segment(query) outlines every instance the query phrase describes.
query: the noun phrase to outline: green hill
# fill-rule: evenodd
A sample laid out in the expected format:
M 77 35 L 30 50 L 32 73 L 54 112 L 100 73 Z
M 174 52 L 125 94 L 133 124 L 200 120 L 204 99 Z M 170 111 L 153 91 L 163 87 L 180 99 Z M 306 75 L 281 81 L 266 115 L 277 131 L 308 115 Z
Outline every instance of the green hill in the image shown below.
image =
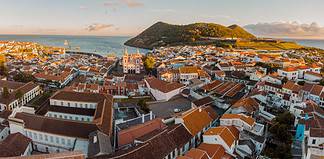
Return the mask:
M 150 49 L 155 47 L 164 46 L 174 45 L 189 44 L 200 44 L 207 40 L 205 39 L 216 38 L 230 38 L 251 39 L 255 39 L 256 37 L 237 25 L 232 25 L 228 27 L 223 26 L 218 24 L 208 23 L 197 23 L 186 25 L 173 25 L 161 22 L 158 22 L 147 29 L 137 36 L 127 41 L 124 45 L 142 48 L 148 48 Z

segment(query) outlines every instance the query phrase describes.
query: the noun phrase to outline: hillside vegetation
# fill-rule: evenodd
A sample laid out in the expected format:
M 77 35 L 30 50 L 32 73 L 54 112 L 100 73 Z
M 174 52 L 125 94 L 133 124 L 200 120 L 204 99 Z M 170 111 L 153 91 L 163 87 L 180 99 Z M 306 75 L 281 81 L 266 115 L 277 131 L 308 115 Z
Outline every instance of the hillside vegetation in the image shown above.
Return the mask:
M 251 39 L 255 39 L 256 37 L 237 25 L 232 25 L 228 27 L 217 24 L 211 23 L 197 23 L 186 25 L 173 25 L 161 22 L 158 22 L 147 29 L 137 36 L 127 41 L 125 45 L 142 48 L 147 48 L 151 49 L 155 47 L 173 45 L 189 44 L 202 43 L 207 38 L 230 38 Z
M 294 42 L 282 42 L 284 41 L 278 42 L 263 42 L 245 41 L 239 41 L 237 42 L 236 43 L 236 47 L 239 48 L 246 48 L 260 50 L 294 50 L 303 48 L 304 47 L 299 45 Z

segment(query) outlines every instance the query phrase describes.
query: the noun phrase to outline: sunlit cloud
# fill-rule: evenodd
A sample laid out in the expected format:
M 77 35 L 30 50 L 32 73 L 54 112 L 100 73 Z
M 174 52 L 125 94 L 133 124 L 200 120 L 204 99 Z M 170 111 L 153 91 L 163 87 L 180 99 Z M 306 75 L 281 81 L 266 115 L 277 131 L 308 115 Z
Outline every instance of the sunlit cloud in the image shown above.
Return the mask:
M 246 25 L 245 28 L 249 31 L 256 35 L 260 36 L 279 37 L 285 37 L 304 38 L 324 38 L 324 27 L 319 25 L 318 24 L 314 22 L 309 24 L 303 24 L 296 22 L 274 22 L 270 23 L 261 23 Z
M 126 6 L 130 8 L 133 8 L 145 6 L 143 5 L 145 4 L 137 0 L 108 0 L 104 2 L 104 6 L 107 7 L 111 8 L 115 8 L 119 6 Z
M 136 0 L 118 0 L 121 2 L 125 4 L 129 7 L 131 8 L 144 6 L 144 4 Z
M 115 25 L 111 24 L 105 24 L 93 23 L 95 24 L 88 25 L 86 28 L 86 30 L 90 32 L 103 30 L 109 28 L 113 27 Z

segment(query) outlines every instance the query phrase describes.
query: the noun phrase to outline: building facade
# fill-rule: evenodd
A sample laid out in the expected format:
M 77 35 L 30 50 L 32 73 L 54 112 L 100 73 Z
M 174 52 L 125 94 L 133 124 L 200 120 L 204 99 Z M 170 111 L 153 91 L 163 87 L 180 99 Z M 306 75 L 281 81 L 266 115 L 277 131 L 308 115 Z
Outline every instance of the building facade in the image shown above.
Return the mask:
M 123 73 L 128 74 L 140 74 L 144 67 L 142 59 L 142 55 L 141 55 L 138 50 L 137 53 L 133 54 L 128 54 L 127 48 L 126 50 L 125 48 L 124 54 L 122 60 L 123 69 Z

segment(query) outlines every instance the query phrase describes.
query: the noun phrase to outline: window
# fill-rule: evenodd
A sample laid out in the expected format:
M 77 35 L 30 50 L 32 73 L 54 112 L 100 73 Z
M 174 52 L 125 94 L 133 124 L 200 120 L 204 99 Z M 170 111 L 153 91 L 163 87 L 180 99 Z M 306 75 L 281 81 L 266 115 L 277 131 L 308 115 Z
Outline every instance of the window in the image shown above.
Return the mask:
M 67 139 L 67 144 L 70 145 L 71 145 L 71 140 L 69 139 Z
M 35 133 L 33 133 L 35 139 L 37 139 L 37 134 Z
M 46 135 L 44 135 L 45 139 L 45 141 L 48 141 L 48 136 Z
M 316 139 L 313 139 L 312 142 L 312 144 L 316 144 Z
M 59 139 L 60 138 L 56 137 L 56 143 L 59 144 Z
M 43 135 L 41 134 L 39 134 L 39 139 L 42 140 L 43 140 Z
M 63 138 L 62 137 L 61 142 L 64 146 L 65 144 L 65 139 Z
M 54 142 L 53 136 L 50 136 L 50 142 Z

